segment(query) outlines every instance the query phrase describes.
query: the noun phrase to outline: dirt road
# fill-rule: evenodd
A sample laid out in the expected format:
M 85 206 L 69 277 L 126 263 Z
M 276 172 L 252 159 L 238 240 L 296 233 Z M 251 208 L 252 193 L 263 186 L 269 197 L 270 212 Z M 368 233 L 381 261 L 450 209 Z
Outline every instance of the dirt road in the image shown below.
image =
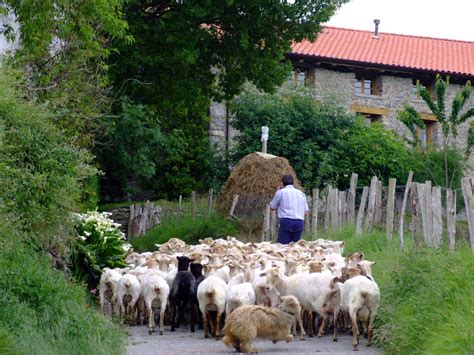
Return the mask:
M 228 349 L 224 344 L 222 340 L 217 341 L 213 338 L 205 339 L 203 335 L 203 331 L 196 329 L 196 333 L 190 333 L 188 328 L 179 328 L 173 333 L 169 331 L 170 326 L 165 326 L 164 334 L 161 336 L 156 333 L 149 335 L 146 326 L 128 327 L 127 325 L 126 330 L 130 335 L 126 355 L 154 354 L 164 354 L 168 355 L 193 353 L 198 354 L 236 354 L 235 349 Z M 333 342 L 331 336 L 326 336 L 322 338 L 308 338 L 303 341 L 296 339 L 292 342 L 288 343 L 282 342 L 275 344 L 268 340 L 257 340 L 253 344 L 261 353 L 272 354 L 365 354 L 382 354 L 382 352 L 373 346 L 371 347 L 364 347 L 365 340 L 361 337 L 361 343 L 359 353 L 352 352 L 352 337 L 348 334 L 340 334 L 338 342 Z

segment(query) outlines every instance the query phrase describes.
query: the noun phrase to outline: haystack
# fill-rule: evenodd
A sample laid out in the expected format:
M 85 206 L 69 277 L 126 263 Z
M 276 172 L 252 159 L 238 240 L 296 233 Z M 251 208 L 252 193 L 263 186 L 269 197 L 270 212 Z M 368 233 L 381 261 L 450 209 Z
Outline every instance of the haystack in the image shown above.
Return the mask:
M 218 204 L 218 208 L 221 213 L 225 214 L 229 213 L 234 194 L 239 194 L 239 202 L 236 209 L 237 215 L 242 214 L 252 214 L 262 210 L 267 202 L 268 204 L 281 184 L 282 175 L 289 174 L 296 178 L 294 186 L 299 189 L 303 190 L 299 182 L 293 169 L 290 165 L 287 159 L 273 155 L 257 152 L 248 155 L 241 159 L 233 169 L 221 192 Z

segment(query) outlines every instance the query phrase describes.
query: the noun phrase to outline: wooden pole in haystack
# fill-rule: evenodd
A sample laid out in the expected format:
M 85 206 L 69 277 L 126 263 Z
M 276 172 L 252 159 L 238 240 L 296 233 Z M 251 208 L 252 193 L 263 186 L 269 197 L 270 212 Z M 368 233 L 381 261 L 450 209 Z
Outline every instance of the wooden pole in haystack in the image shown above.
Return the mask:
M 262 126 L 261 129 L 262 133 L 261 137 L 262 145 L 262 153 L 267 153 L 267 145 L 269 129 L 267 126 Z

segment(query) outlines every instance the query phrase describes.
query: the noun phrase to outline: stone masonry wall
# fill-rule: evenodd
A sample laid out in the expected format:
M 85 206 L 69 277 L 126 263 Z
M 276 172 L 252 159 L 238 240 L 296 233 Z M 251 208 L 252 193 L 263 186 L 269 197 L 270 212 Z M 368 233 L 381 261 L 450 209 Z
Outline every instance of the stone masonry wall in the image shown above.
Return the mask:
M 354 87 L 355 74 L 317 68 L 315 69 L 314 97 L 318 100 L 334 99 L 343 106 L 350 110 L 352 105 L 359 105 L 374 108 L 382 108 L 388 110 L 387 114 L 382 117 L 382 122 L 385 127 L 393 130 L 404 137 L 409 135 L 407 128 L 397 120 L 397 114 L 407 103 L 413 106 L 420 113 L 431 113 L 428 107 L 413 88 L 412 79 L 385 75 L 381 76 L 382 92 L 380 96 L 356 95 Z M 211 105 L 211 116 L 210 133 L 211 141 L 218 142 L 221 148 L 225 149 L 225 130 L 226 108 L 225 104 L 215 104 Z M 467 134 L 470 123 L 466 122 L 458 128 L 458 135 L 454 141 L 454 145 L 463 152 L 466 148 Z M 444 144 L 440 124 L 434 123 L 431 138 L 433 143 L 438 146 Z M 456 93 L 462 86 L 458 85 L 449 85 L 446 96 L 446 108 L 449 114 L 451 103 Z M 465 106 L 463 112 L 469 108 L 474 107 L 474 94 Z M 238 132 L 232 129 L 229 135 L 230 143 Z M 474 167 L 474 153 L 469 158 L 470 167 Z

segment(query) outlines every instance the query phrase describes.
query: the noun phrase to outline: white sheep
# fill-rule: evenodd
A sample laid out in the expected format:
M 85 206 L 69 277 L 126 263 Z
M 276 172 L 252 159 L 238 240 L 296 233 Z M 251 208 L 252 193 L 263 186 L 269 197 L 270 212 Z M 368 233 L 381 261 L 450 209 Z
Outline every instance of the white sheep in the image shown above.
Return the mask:
M 360 275 L 361 269 L 349 267 L 348 272 L 350 278 L 343 284 L 341 292 L 341 308 L 348 313 L 351 320 L 353 336 L 352 344 L 355 351 L 358 351 L 359 341 L 359 331 L 357 321 L 361 320 L 365 330 L 367 331 L 367 337 L 366 346 L 370 346 L 372 341 L 373 331 L 373 323 L 377 313 L 378 306 L 380 302 L 380 291 L 378 286 L 375 281 L 371 277 Z
M 246 305 L 254 305 L 256 301 L 256 295 L 252 284 L 248 282 L 243 282 L 245 283 L 238 284 L 231 287 L 228 292 L 226 298 L 226 317 L 235 309 L 241 306 Z
M 104 306 L 106 298 L 110 302 L 111 306 L 111 312 L 113 315 L 115 300 L 115 295 L 118 282 L 122 276 L 122 273 L 114 269 L 104 268 L 101 276 L 99 286 L 99 291 L 100 309 L 103 315 L 104 313 Z
M 124 314 L 129 317 L 131 316 L 132 318 L 131 322 L 133 323 L 133 318 L 138 319 L 138 310 L 137 303 L 139 299 L 141 290 L 139 281 L 135 275 L 129 274 L 124 274 L 119 280 L 117 284 L 116 297 L 116 313 L 118 313 L 120 317 Z
M 223 280 L 216 276 L 209 276 L 200 283 L 197 289 L 197 297 L 199 305 L 199 308 L 203 316 L 204 334 L 206 338 L 209 336 L 209 322 L 211 327 L 211 334 L 213 326 L 209 311 L 217 311 L 215 323 L 215 334 L 216 340 L 220 335 L 220 322 L 222 314 L 225 310 L 225 304 L 227 289 L 227 285 Z
M 147 311 L 149 334 L 155 331 L 154 310 L 159 304 L 160 307 L 160 335 L 163 335 L 164 323 L 164 315 L 166 308 L 170 291 L 168 284 L 160 274 L 155 272 L 151 272 L 145 276 L 141 284 L 141 294 Z

